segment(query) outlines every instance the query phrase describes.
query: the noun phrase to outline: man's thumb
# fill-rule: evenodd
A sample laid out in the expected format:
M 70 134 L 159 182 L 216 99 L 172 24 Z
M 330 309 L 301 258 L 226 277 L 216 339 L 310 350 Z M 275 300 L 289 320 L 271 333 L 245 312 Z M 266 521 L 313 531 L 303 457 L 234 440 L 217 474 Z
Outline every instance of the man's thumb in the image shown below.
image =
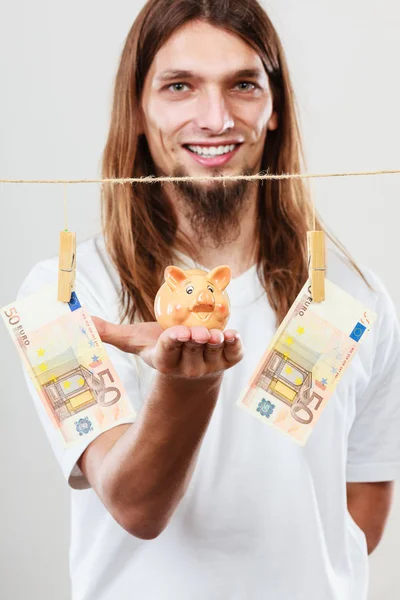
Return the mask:
M 135 348 L 133 331 L 135 326 L 127 324 L 124 325 L 120 324 L 114 324 L 97 317 L 93 316 L 92 319 L 100 337 L 103 342 L 114 345 L 116 347 L 126 352 L 135 352 Z
M 141 355 L 142 350 L 155 346 L 159 337 L 164 330 L 157 322 L 152 322 L 128 324 L 114 324 L 106 321 L 98 317 L 91 317 L 102 341 L 111 344 L 125 352 Z

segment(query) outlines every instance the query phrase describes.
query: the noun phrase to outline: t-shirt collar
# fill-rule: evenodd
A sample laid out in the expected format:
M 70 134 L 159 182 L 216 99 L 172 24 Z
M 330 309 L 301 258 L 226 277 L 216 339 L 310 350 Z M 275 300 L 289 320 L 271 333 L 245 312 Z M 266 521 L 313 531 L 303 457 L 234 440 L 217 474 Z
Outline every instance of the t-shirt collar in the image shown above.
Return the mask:
M 244 302 L 248 303 L 256 300 L 264 293 L 264 289 L 261 284 L 257 275 L 257 265 L 255 262 L 252 266 L 235 278 L 232 278 L 228 286 L 227 290 L 230 300 L 232 306 L 241 306 Z M 178 250 L 174 249 L 175 254 L 179 260 L 179 264 L 177 265 L 184 269 L 201 269 L 207 271 L 211 270 L 190 257 Z

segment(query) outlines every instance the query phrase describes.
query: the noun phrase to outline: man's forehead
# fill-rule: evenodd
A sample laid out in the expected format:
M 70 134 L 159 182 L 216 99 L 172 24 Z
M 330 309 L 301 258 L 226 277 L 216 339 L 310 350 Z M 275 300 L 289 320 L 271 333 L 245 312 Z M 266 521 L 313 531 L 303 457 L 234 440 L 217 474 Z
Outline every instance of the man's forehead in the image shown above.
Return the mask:
M 262 77 L 266 75 L 261 58 L 256 51 L 238 36 L 230 32 L 207 23 L 191 22 L 181 27 L 160 47 L 153 60 L 150 71 L 153 79 L 158 81 L 181 76 L 198 76 L 204 78 L 223 78 L 242 73 L 250 77 Z

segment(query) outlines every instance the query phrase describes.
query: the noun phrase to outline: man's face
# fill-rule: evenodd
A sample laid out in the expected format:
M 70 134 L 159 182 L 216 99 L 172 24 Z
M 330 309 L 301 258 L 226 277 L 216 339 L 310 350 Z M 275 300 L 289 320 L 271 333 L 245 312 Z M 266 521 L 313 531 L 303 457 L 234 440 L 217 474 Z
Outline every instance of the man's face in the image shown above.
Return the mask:
M 155 165 L 164 173 L 172 173 L 178 165 L 192 176 L 210 175 L 214 170 L 226 174 L 237 174 L 247 165 L 253 171 L 259 170 L 267 129 L 276 129 L 277 119 L 272 107 L 272 97 L 267 75 L 258 54 L 237 36 L 203 22 L 196 21 L 189 23 L 178 30 L 157 53 L 146 78 L 142 100 L 142 109 L 144 117 L 144 130 Z
M 143 130 L 158 174 L 189 176 L 249 174 L 259 172 L 267 131 L 277 128 L 277 114 L 273 110 L 273 99 L 267 76 L 261 60 L 256 52 L 236 35 L 200 21 L 193 21 L 178 29 L 160 49 L 155 57 L 145 80 L 141 106 L 143 119 Z M 229 209 L 238 208 L 244 201 L 246 182 L 231 182 L 223 187 L 220 182 L 207 182 L 190 182 L 177 188 L 192 204 L 192 212 L 204 213 L 204 227 L 210 226 L 215 217 L 220 220 L 218 227 L 224 226 L 224 216 Z M 219 199 L 222 190 L 225 195 L 225 206 L 221 205 L 220 215 L 213 214 L 215 203 L 215 193 Z

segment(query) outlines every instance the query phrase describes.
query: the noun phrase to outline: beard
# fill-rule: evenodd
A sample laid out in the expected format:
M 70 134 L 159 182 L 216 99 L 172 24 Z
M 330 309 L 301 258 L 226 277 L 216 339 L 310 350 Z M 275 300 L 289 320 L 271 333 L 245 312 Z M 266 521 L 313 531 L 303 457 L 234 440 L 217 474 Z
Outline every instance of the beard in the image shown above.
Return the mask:
M 188 181 L 176 182 L 175 187 L 179 207 L 188 222 L 193 233 L 196 244 L 209 247 L 213 249 L 218 249 L 235 241 L 240 233 L 241 218 L 246 208 L 248 196 L 249 181 L 243 180 L 206 182 Z M 183 177 L 188 176 L 183 167 L 179 166 L 173 170 L 172 177 Z M 252 174 L 251 168 L 246 167 L 240 174 L 245 175 Z M 219 176 L 224 174 L 214 170 L 212 176 Z

